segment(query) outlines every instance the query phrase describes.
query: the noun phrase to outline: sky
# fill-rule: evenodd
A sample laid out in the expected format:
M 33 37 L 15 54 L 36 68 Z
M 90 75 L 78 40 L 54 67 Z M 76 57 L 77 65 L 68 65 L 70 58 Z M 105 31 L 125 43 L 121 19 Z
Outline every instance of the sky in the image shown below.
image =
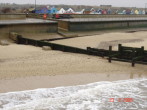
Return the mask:
M 103 5 L 109 5 L 121 7 L 143 7 L 141 8 L 147 7 L 147 0 L 36 0 L 37 4 L 59 4 L 74 5 L 92 5 L 96 6 Z M 24 4 L 34 4 L 35 2 L 35 0 L 0 0 L 0 3 L 9 3 Z M 146 3 L 146 7 L 145 5 Z

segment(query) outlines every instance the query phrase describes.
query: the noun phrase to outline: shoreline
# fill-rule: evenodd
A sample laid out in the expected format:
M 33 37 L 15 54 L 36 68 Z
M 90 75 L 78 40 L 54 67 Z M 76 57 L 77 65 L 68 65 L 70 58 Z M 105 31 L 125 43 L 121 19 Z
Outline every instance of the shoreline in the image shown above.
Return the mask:
M 147 78 L 147 76 L 146 74 L 142 74 L 124 73 L 119 72 L 121 73 L 90 73 L 68 74 L 61 75 L 49 76 L 34 76 L 10 79 L 4 79 L 0 80 L 0 93 L 14 92 L 18 91 L 22 91 L 38 89 L 45 88 L 52 88 L 70 86 L 83 85 L 96 82 L 105 81 L 114 81 L 125 80 L 143 78 Z M 118 76 L 120 77 L 115 77 Z

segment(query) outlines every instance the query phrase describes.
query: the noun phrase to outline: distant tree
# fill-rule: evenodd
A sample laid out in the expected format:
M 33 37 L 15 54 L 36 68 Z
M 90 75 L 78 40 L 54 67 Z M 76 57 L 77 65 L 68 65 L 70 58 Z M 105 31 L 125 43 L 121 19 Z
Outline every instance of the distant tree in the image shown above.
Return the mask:
M 10 13 L 11 11 L 11 9 L 7 7 L 8 8 L 3 8 L 2 11 L 2 13 Z

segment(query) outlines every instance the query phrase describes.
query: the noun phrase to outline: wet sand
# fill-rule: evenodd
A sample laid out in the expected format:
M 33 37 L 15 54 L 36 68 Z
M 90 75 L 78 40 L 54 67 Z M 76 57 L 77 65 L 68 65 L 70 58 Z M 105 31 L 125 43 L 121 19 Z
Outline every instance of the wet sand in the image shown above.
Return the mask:
M 142 78 L 147 77 L 147 75 L 145 74 L 139 73 L 135 74 L 130 72 L 123 72 L 113 73 L 110 72 L 106 73 L 89 73 L 69 74 L 48 76 L 50 75 L 42 76 L 33 76 L 20 78 L 10 79 L 4 79 L 0 80 L 0 93 L 10 92 L 14 91 L 18 91 L 31 90 L 39 88 L 52 88 L 56 87 L 71 86 L 87 84 L 102 81 L 113 81 L 124 80 L 138 78 Z
M 136 64 L 136 67 L 132 68 L 130 63 L 118 62 L 113 61 L 110 65 L 107 60 L 100 57 L 78 54 L 56 51 L 45 51 L 41 49 L 43 48 L 23 45 L 11 44 L 8 46 L 0 46 L 0 92 L 5 92 L 25 90 L 31 89 L 44 88 L 63 86 L 76 85 L 96 82 L 99 81 L 110 81 L 137 78 L 147 77 L 147 66 L 145 65 Z M 144 45 L 147 50 L 147 32 L 138 32 L 136 33 L 112 33 L 100 35 L 81 37 L 83 38 L 78 38 L 56 41 L 53 42 L 84 48 L 88 46 L 95 47 L 99 46 L 100 42 L 106 42 L 118 40 L 119 41 L 129 39 L 142 39 L 141 41 L 124 43 L 124 45 L 141 47 L 140 46 Z M 116 48 L 116 46 L 113 47 Z

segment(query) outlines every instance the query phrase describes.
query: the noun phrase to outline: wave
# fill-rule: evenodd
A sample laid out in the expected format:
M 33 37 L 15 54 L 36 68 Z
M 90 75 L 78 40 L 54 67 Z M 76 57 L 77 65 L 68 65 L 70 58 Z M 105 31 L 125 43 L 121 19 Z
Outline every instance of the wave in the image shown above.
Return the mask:
M 34 90 L 17 92 L 1 93 L 0 96 L 0 109 L 3 110 L 147 110 L 147 79 L 143 78 L 145 79 L 140 79 L 126 80 L 110 82 L 102 81 L 104 82 L 97 82 L 85 85 L 73 86 L 67 87 L 47 88 L 38 89 Z M 128 99 L 132 99 L 129 102 Z

